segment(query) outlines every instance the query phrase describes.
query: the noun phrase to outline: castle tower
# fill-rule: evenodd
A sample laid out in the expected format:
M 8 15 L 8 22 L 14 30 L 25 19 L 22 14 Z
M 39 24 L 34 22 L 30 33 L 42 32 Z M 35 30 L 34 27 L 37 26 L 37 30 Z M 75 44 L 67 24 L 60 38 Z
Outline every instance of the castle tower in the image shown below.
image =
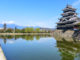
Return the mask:
M 76 24 L 80 23 L 80 18 L 77 17 L 76 9 L 71 6 L 72 5 L 67 5 L 66 8 L 63 9 L 63 13 L 61 14 L 62 16 L 59 20 L 59 22 L 57 24 L 57 29 L 73 29 Z

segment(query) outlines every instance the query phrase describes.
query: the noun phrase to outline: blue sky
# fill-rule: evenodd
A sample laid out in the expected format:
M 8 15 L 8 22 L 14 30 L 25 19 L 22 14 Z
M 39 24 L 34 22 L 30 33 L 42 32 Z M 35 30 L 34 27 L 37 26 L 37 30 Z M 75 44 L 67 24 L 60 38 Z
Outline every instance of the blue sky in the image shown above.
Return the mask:
M 62 17 L 59 15 L 62 13 L 62 9 L 65 8 L 65 7 L 67 3 L 67 1 L 68 1 L 68 4 L 73 5 L 73 7 L 77 8 L 77 11 L 79 14 L 80 10 L 80 0 L 5 0 L 0 0 L 0 23 L 6 22 L 7 23 L 13 23 L 24 26 L 39 26 L 43 27 L 54 28 L 56 25 L 57 20 L 58 22 L 58 18 Z

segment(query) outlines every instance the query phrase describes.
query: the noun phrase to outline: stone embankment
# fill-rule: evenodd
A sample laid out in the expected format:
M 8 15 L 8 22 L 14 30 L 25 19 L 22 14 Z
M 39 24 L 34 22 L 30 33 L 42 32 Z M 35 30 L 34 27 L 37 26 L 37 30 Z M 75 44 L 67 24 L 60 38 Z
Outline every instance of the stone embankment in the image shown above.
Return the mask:
M 70 30 L 68 30 L 64 32 L 63 30 L 55 30 L 54 33 L 55 35 L 59 35 L 63 37 L 72 37 L 72 36 L 74 33 L 74 31 Z
M 65 40 L 70 41 L 74 41 L 73 37 L 72 39 L 74 32 L 75 31 L 69 30 L 65 31 L 61 30 L 55 30 L 53 33 L 54 38 L 59 41 Z
M 0 60 L 7 60 L 1 47 L 0 45 Z

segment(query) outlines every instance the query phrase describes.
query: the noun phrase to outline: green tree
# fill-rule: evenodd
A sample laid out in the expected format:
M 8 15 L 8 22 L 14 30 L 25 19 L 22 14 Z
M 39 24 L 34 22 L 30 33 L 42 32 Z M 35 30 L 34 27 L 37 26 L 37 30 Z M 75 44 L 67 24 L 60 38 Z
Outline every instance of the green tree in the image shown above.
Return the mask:
M 29 28 L 25 28 L 25 32 L 28 33 L 34 32 L 34 30 L 35 29 L 31 28 L 27 27 Z
M 25 29 L 23 29 L 22 28 L 21 33 L 25 33 Z
M 40 28 L 36 28 L 36 32 L 40 32 Z
M 17 33 L 21 33 L 21 30 L 20 29 L 16 29 L 15 32 Z
M 13 29 L 9 28 L 6 30 L 6 32 L 11 33 L 13 32 Z
M 3 33 L 5 31 L 2 29 L 0 29 L 0 33 Z

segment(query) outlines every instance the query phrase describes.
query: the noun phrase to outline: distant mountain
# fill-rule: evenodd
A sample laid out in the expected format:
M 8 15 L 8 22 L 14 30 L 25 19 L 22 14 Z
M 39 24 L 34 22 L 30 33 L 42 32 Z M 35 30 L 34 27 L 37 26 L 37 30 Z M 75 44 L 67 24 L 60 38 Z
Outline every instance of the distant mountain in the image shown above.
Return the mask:
M 7 28 L 10 28 L 14 29 L 15 27 L 19 29 L 22 29 L 28 27 L 39 28 L 41 27 L 39 26 L 21 26 L 14 24 L 7 24 Z M 0 28 L 3 28 L 3 24 L 0 24 Z
M 26 26 L 21 26 L 14 24 L 7 24 L 7 28 L 13 28 L 13 30 L 16 26 L 16 28 L 21 29 L 26 28 Z

